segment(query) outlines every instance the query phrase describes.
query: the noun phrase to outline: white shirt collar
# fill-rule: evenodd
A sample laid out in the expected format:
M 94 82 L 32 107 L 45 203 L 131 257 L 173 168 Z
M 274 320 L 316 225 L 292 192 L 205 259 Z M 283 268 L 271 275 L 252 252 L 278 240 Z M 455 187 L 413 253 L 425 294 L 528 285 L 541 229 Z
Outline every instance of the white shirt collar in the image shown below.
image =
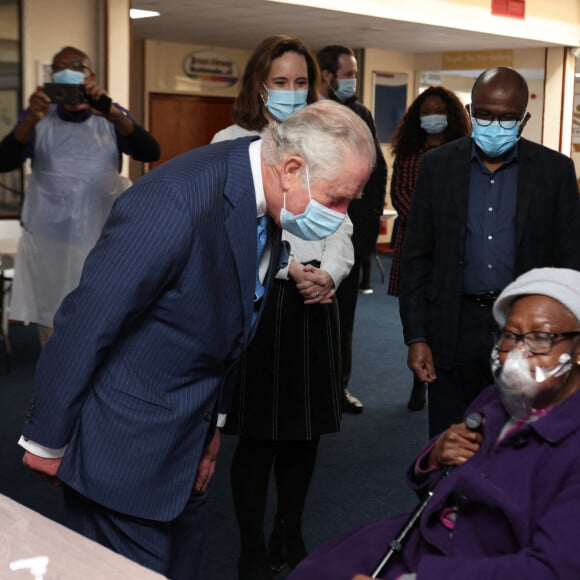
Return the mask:
M 256 198 L 257 214 L 258 218 L 266 213 L 266 201 L 263 183 L 261 165 L 261 139 L 258 140 L 251 142 L 249 148 L 249 155 L 250 159 L 252 176 Z

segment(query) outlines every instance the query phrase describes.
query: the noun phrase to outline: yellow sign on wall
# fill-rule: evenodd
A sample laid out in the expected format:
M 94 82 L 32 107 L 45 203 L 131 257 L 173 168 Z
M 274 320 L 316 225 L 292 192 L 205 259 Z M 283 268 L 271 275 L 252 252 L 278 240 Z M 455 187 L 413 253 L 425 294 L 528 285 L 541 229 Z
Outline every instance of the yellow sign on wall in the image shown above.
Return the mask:
M 500 66 L 513 66 L 513 50 L 493 50 L 491 51 L 468 51 L 446 52 L 442 53 L 442 70 L 483 70 L 489 68 Z

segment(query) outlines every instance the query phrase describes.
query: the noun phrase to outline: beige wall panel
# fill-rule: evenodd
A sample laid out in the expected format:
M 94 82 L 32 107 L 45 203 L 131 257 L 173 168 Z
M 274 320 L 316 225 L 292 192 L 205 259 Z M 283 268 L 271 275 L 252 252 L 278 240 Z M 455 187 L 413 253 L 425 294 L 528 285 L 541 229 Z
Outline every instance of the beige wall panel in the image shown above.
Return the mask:
M 38 63 L 45 63 L 50 64 L 53 55 L 66 45 L 72 45 L 84 51 L 94 60 L 97 54 L 98 40 L 98 30 L 94 23 L 98 21 L 98 0 L 75 0 L 72 10 L 70 0 L 23 0 L 23 27 L 24 31 L 23 46 L 24 61 L 23 96 L 23 105 L 27 105 L 29 96 L 35 89 L 38 84 Z M 99 71 L 98 63 L 93 63 Z
M 192 94 L 200 96 L 229 97 L 236 97 L 239 91 L 239 83 L 223 88 L 205 89 L 198 83 L 188 78 L 184 71 L 183 64 L 185 57 L 193 52 L 204 51 L 216 52 L 230 59 L 237 64 L 239 78 L 242 75 L 251 51 L 203 45 L 164 42 L 151 40 L 146 40 L 144 47 L 144 93 L 143 114 L 147 124 L 149 117 L 148 93 L 153 92 L 183 94 Z

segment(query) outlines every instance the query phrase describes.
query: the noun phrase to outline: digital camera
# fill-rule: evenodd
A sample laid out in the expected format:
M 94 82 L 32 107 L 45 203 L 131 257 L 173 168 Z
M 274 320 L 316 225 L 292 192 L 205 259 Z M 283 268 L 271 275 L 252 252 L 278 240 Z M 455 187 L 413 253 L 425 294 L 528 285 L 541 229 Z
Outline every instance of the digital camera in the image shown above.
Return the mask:
M 77 105 L 87 102 L 85 91 L 83 86 L 79 84 L 57 83 L 44 83 L 44 91 L 50 99 L 52 103 L 60 103 L 68 105 Z

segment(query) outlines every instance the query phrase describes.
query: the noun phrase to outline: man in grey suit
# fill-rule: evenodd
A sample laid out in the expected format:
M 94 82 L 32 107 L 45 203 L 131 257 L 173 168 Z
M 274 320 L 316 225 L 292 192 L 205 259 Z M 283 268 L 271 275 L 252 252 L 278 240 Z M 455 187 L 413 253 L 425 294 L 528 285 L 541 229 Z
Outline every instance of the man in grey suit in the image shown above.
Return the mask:
M 522 138 L 521 134 L 530 116 L 527 111 L 528 89 L 525 79 L 512 68 L 500 67 L 484 71 L 474 83 L 471 99 L 472 136 L 441 146 L 423 157 L 415 186 L 408 225 L 402 250 L 400 304 L 405 341 L 409 347 L 408 363 L 419 379 L 429 384 L 429 428 L 431 437 L 460 421 L 467 406 L 484 387 L 492 383 L 489 360 L 492 347 L 492 333 L 496 328 L 492 315 L 492 305 L 499 292 L 519 275 L 532 268 L 551 266 L 580 269 L 580 202 L 573 163 L 568 157 Z
M 350 202 L 362 189 L 374 164 L 374 144 L 367 126 L 354 114 L 336 103 L 320 102 L 300 110 L 286 121 L 266 128 L 261 140 L 253 137 L 211 145 L 179 156 L 146 175 L 118 199 L 97 244 L 86 261 L 80 284 L 63 302 L 55 318 L 55 332 L 41 354 L 34 393 L 20 443 L 26 449 L 24 464 L 63 482 L 67 520 L 72 528 L 141 564 L 177 580 L 200 578 L 205 524 L 205 490 L 213 470 L 220 438 L 216 426 L 218 396 L 225 374 L 249 342 L 262 298 L 261 285 L 267 287 L 276 265 L 279 229 L 271 227 L 264 257 L 259 257 L 257 219 L 264 216 L 306 239 L 321 239 L 340 226 Z

